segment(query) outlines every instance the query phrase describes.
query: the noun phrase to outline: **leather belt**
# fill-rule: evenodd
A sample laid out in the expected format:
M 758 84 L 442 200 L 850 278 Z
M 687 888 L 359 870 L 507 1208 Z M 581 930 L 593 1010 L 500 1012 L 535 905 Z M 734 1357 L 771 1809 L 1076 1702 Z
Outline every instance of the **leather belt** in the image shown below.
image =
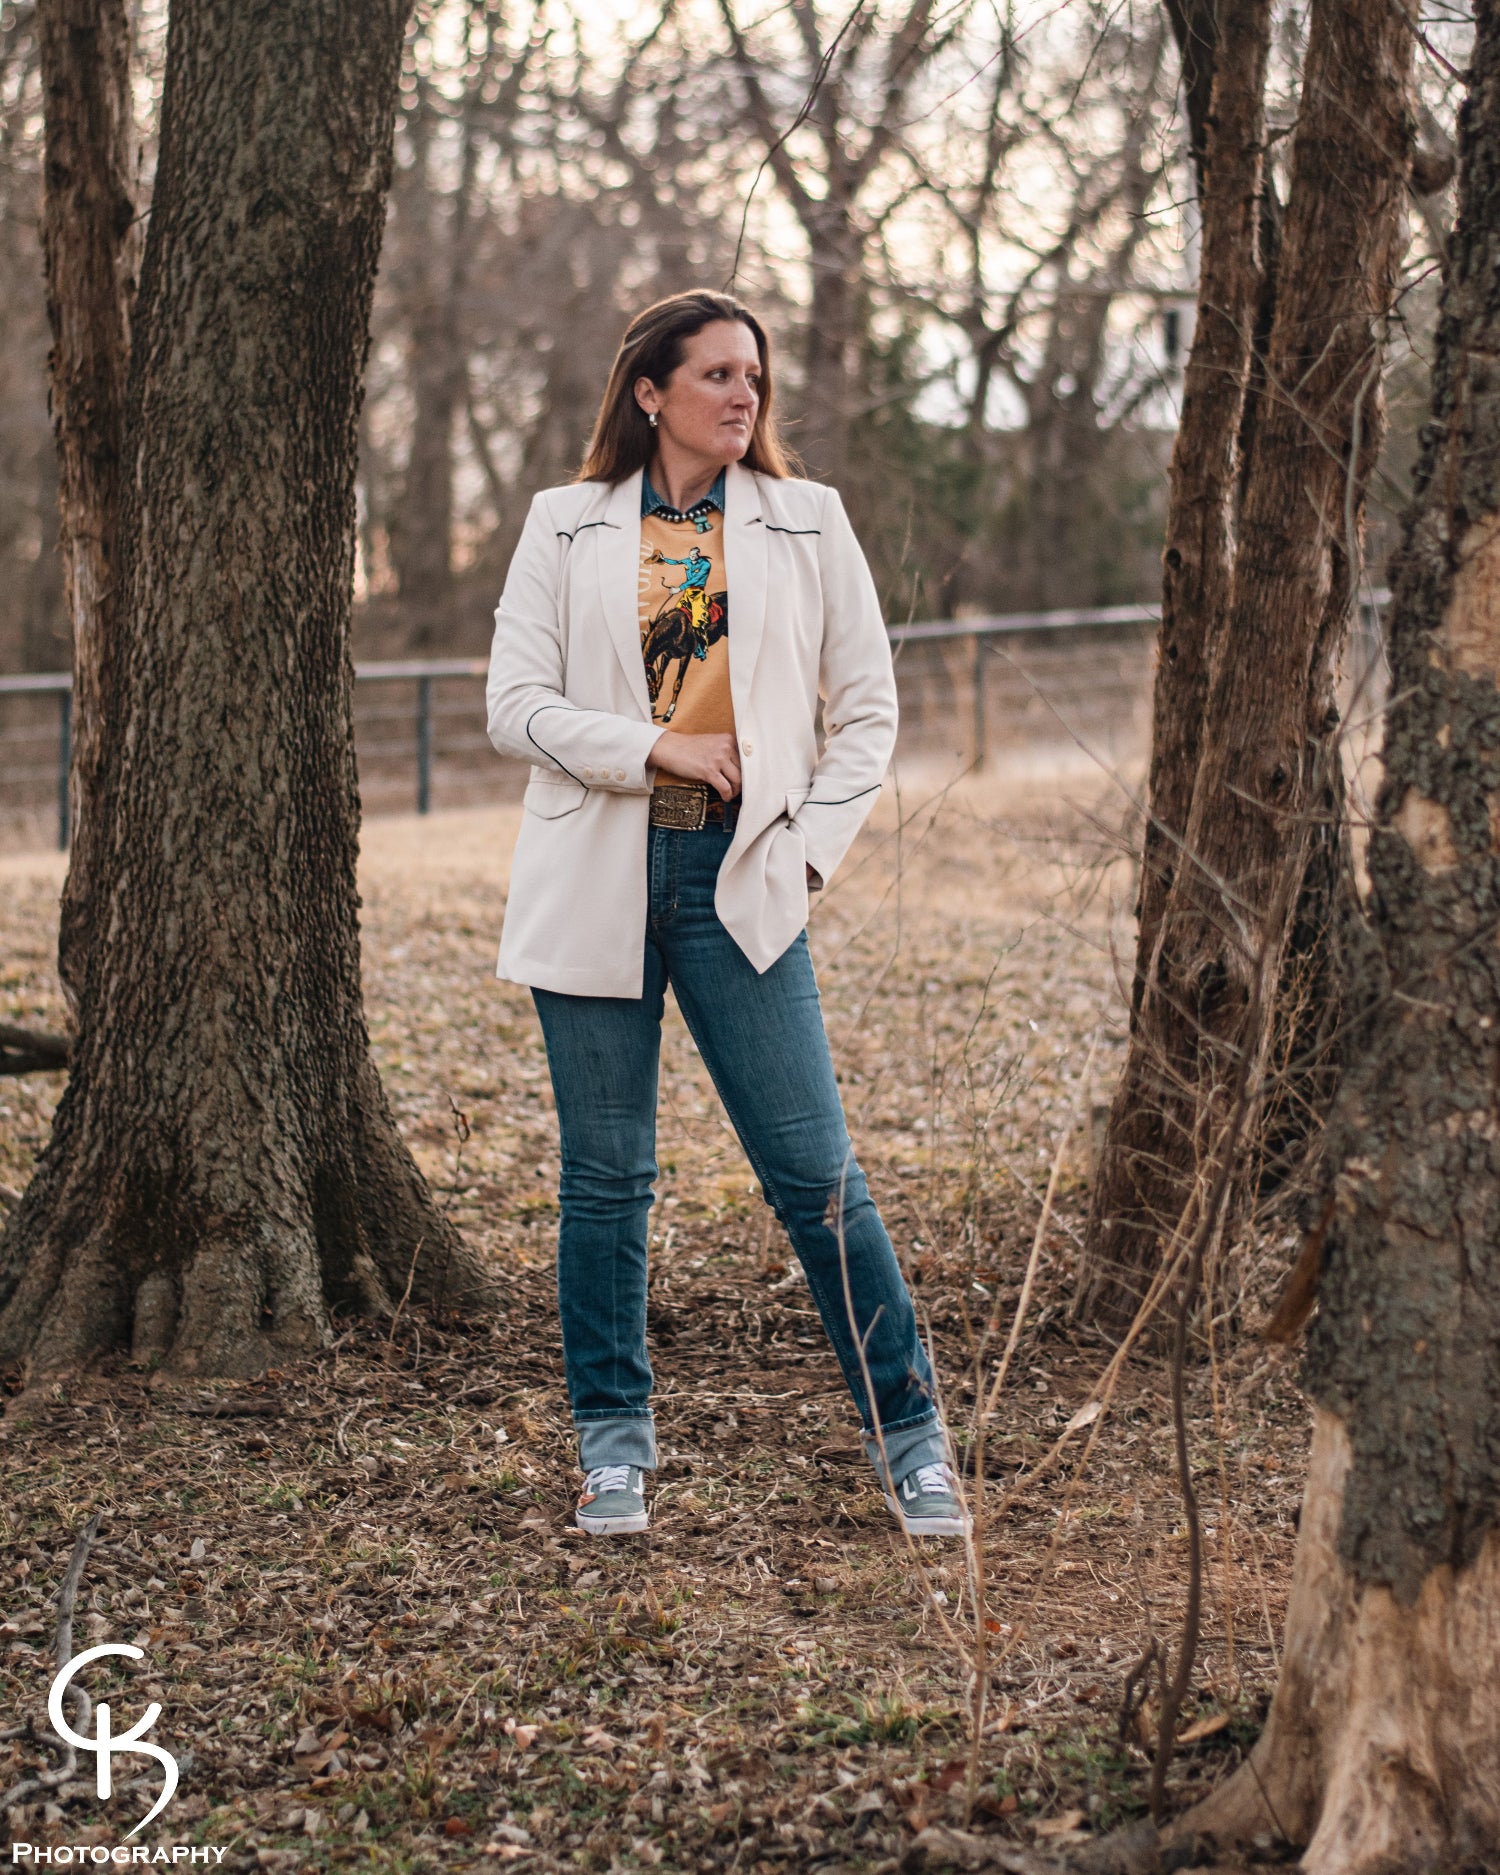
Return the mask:
M 649 817 L 651 825 L 689 831 L 700 830 L 709 825 L 732 830 L 736 824 L 741 803 L 739 798 L 726 802 L 704 782 L 685 782 L 677 784 L 662 784 L 653 789 Z

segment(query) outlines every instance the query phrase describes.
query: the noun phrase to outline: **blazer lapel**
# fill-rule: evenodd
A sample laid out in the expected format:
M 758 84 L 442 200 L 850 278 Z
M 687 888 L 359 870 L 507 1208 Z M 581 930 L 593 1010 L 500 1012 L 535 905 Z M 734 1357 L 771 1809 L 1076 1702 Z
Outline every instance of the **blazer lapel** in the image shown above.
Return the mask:
M 728 593 L 730 682 L 737 718 L 748 709 L 751 681 L 764 636 L 767 597 L 768 537 L 763 518 L 758 483 L 755 475 L 737 463 L 729 465 L 726 480 L 726 508 L 724 534 L 725 568 Z
M 649 721 L 651 715 L 642 650 L 639 618 L 640 551 L 641 539 L 640 514 L 642 474 L 637 471 L 612 488 L 598 524 L 594 528 L 601 605 L 606 625 L 642 718 Z

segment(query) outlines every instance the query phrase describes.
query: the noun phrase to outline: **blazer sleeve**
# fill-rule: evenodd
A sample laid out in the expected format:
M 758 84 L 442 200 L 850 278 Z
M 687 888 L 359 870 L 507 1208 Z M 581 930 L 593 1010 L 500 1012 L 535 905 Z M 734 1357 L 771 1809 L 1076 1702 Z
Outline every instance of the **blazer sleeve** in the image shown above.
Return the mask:
M 898 718 L 896 686 L 889 641 L 873 578 L 837 491 L 826 488 L 819 554 L 824 619 L 818 684 L 824 703 L 825 748 L 814 770 L 810 794 L 791 819 L 803 834 L 808 862 L 825 884 L 848 850 L 875 803 L 894 750 Z
M 569 542 L 549 512 L 545 492 L 534 497 L 497 607 L 487 683 L 487 722 L 489 738 L 497 751 L 570 776 L 583 784 L 625 793 L 650 793 L 655 773 L 646 760 L 662 732 L 659 726 L 627 715 L 580 708 L 567 699 L 557 595 L 563 554 Z

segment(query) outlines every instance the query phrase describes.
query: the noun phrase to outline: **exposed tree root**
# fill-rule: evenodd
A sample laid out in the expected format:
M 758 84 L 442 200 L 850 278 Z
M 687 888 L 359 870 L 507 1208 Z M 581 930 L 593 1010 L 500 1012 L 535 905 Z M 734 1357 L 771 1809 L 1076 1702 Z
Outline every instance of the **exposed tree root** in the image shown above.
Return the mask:
M 1180 1820 L 1173 1838 L 1205 1835 L 1226 1846 L 1272 1835 L 1306 1847 L 1301 1866 L 1311 1875 L 1448 1875 L 1500 1867 L 1500 1548 L 1493 1531 L 1471 1568 L 1433 1570 L 1412 1607 L 1403 1606 L 1386 1587 L 1359 1585 L 1339 1558 L 1338 1535 L 1351 1454 L 1344 1422 L 1322 1409 L 1316 1419 L 1281 1677 L 1266 1730 L 1245 1765 L 1219 1790 Z
M 495 1280 L 434 1204 L 391 1122 L 371 1071 L 366 1092 L 379 1104 L 353 1127 L 362 1150 L 330 1149 L 322 1126 L 297 1127 L 284 1107 L 286 1130 L 251 1159 L 201 1148 L 182 1155 L 188 1168 L 178 1189 L 146 1194 L 142 1163 L 163 1156 L 160 1131 L 148 1124 L 109 1172 L 83 1151 L 67 1116 L 0 1241 L 0 1364 L 21 1368 L 28 1382 L 85 1369 L 113 1351 L 174 1374 L 248 1378 L 328 1344 L 334 1338 L 333 1311 L 391 1316 L 403 1298 L 430 1306 L 494 1307 L 500 1299 Z

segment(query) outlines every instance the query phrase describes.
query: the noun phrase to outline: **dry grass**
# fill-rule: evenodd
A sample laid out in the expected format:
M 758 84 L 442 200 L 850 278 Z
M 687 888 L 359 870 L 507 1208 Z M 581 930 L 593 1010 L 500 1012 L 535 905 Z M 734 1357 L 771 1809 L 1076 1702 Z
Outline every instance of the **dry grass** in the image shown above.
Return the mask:
M 403 1321 L 395 1336 L 358 1324 L 314 1361 L 245 1388 L 176 1390 L 122 1366 L 5 1420 L 3 1725 L 44 1716 L 54 1593 L 85 1517 L 106 1512 L 83 1582 L 75 1646 L 137 1638 L 149 1655 L 115 1699 L 119 1727 L 160 1698 L 159 1737 L 183 1756 L 182 1789 L 150 1838 L 231 1845 L 224 1866 L 430 1868 L 500 1857 L 524 1867 L 893 1868 L 918 1825 L 960 1815 L 969 1689 L 944 1623 L 962 1612 L 960 1548 L 930 1545 L 931 1603 L 861 1460 L 852 1413 L 808 1297 L 675 1014 L 668 1016 L 651 1318 L 662 1465 L 648 1537 L 592 1541 L 568 1526 L 576 1482 L 550 1287 L 557 1153 L 546 1066 L 528 994 L 491 976 L 514 809 L 371 825 L 362 875 L 371 1031 L 406 1137 L 468 1234 L 507 1270 L 513 1300 L 500 1321 Z M 1111 948 L 1130 883 L 1061 784 L 1041 779 L 951 789 L 916 775 L 903 787 L 904 830 L 888 801 L 813 920 L 814 952 L 856 1142 L 930 1328 L 956 1428 L 972 1407 L 974 1338 L 1013 1309 L 1059 1136 L 1108 1089 L 1119 1013 Z M 1103 1369 L 1107 1352 L 1065 1325 L 1073 1244 L 1087 1196 L 1088 1126 L 1067 1143 L 1035 1301 L 989 1435 L 992 1677 L 977 1828 L 1064 1844 L 1142 1811 L 1150 1770 L 1140 1722 L 1115 1735 L 1127 1670 L 1179 1618 L 1184 1547 L 1172 1470 L 1166 1374 L 1146 1357 L 1128 1367 L 1085 1473 L 1076 1436 L 1049 1477 L 1027 1482 Z M 1265 1710 L 1291 1557 L 1308 1421 L 1285 1359 L 1244 1338 L 1192 1376 L 1190 1407 L 1207 1529 L 1206 1641 L 1187 1720 L 1223 1721 L 1181 1751 L 1170 1788 L 1177 1803 L 1236 1762 Z M 57 862 L 0 859 L 0 1013 L 25 1022 L 61 1019 L 51 965 Z M 150 1801 L 128 1783 L 102 1819 L 89 1764 L 49 1807 L 15 1806 L 10 1835 L 35 1842 L 117 1841 Z M 42 1078 L 0 1083 L 0 1182 L 21 1185 L 59 1084 Z M 0 1788 L 51 1759 L 24 1736 L 0 1747 Z M 456 1159 L 453 1106 L 473 1132 Z

